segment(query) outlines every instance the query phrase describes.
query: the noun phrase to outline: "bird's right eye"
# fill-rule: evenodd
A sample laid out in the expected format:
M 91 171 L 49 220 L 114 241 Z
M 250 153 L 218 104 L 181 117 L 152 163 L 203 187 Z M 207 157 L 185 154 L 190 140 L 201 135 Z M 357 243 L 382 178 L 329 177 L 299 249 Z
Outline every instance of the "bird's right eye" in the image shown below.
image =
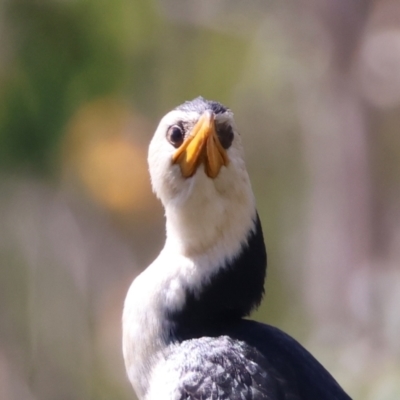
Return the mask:
M 173 125 L 168 129 L 167 134 L 167 140 L 176 148 L 180 147 L 184 140 L 184 134 L 183 130 L 180 126 L 176 125 Z

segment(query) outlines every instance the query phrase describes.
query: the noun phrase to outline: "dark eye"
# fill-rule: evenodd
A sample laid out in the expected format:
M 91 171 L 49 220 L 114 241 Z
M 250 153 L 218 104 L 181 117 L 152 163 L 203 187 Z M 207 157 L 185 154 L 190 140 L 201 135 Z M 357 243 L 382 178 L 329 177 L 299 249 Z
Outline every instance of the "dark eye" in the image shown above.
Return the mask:
M 217 134 L 221 144 L 224 149 L 228 149 L 231 145 L 233 141 L 234 137 L 233 129 L 232 129 L 231 125 L 227 124 L 225 124 L 217 126 Z
M 183 129 L 179 126 L 177 125 L 173 125 L 168 129 L 167 134 L 167 138 L 170 143 L 176 148 L 177 148 L 183 143 L 184 137 Z

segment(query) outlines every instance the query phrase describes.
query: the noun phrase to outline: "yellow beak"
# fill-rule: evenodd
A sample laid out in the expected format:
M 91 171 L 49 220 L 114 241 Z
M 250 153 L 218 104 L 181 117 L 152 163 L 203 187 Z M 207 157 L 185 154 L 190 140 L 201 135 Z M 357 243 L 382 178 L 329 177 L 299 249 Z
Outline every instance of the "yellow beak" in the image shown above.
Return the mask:
M 200 164 L 203 163 L 207 176 L 213 179 L 217 177 L 222 166 L 227 166 L 229 161 L 226 151 L 222 146 L 215 130 L 214 114 L 210 111 L 205 111 L 193 128 L 192 131 L 172 157 L 172 163 L 180 165 L 181 172 L 184 178 L 188 178 L 193 176 Z

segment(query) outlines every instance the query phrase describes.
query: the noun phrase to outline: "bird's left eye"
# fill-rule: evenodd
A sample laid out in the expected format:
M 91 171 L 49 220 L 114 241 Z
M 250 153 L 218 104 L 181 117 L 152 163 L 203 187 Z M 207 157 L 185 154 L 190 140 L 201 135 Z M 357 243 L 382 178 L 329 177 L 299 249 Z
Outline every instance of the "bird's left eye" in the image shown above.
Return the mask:
M 176 148 L 177 148 L 183 143 L 184 137 L 183 129 L 179 126 L 177 125 L 173 125 L 168 129 L 167 134 L 167 138 L 170 143 Z

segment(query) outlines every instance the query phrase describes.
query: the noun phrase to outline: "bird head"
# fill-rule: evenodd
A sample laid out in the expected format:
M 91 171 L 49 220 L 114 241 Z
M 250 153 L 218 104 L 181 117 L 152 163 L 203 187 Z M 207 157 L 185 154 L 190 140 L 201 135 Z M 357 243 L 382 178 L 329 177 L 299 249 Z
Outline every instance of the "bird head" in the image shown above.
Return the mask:
M 218 190 L 230 178 L 240 174 L 245 168 L 243 161 L 243 150 L 239 135 L 236 130 L 232 111 L 217 102 L 209 101 L 200 97 L 179 106 L 164 116 L 160 122 L 151 142 L 149 150 L 149 158 L 150 174 L 154 191 L 166 207 L 169 202 L 182 203 L 192 195 L 196 194 L 196 186 L 201 186 L 200 181 L 206 182 Z
M 244 161 L 242 143 L 236 128 L 232 112 L 222 104 L 199 97 L 184 103 L 165 115 L 160 122 L 150 145 L 148 160 L 153 190 L 163 203 L 167 217 L 167 231 L 176 230 L 186 243 L 191 240 L 204 250 L 205 241 L 209 244 L 225 231 L 230 223 L 244 224 L 240 217 L 244 213 L 250 222 L 243 225 L 248 228 L 255 213 L 254 199 Z M 202 234 L 193 233 L 194 231 L 204 232 Z M 246 214 L 252 214 L 249 219 Z

